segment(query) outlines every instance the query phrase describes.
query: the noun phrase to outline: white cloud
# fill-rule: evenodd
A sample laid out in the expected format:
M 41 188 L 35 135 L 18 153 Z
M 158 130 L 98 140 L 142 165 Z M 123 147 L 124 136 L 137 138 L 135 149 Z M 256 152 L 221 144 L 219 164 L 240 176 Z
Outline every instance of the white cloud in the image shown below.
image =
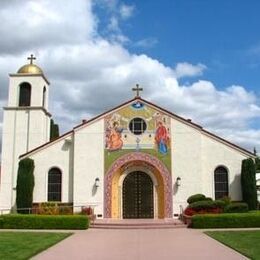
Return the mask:
M 199 76 L 203 74 L 203 72 L 207 67 L 203 64 L 200 63 L 196 65 L 191 64 L 186 62 L 181 62 L 183 63 L 178 63 L 175 68 L 175 76 L 178 78 L 180 78 L 188 76 L 190 77 L 195 76 Z
M 146 38 L 138 41 L 135 43 L 134 44 L 135 46 L 145 48 L 150 48 L 154 46 L 158 43 L 158 40 L 156 38 L 152 37 L 148 38 Z
M 36 63 L 40 65 L 51 82 L 50 95 L 51 111 L 63 131 L 68 130 L 84 118 L 88 118 L 131 98 L 133 94 L 130 89 L 138 82 L 144 89 L 142 96 L 180 115 L 190 118 L 194 121 L 247 148 L 252 148 L 253 143 L 260 151 L 259 136 L 259 130 L 250 129 L 249 123 L 253 120 L 259 120 L 260 110 L 257 95 L 248 91 L 242 86 L 233 86 L 220 90 L 212 82 L 199 80 L 190 85 L 181 85 L 177 78 L 197 76 L 201 75 L 206 68 L 203 64 L 178 63 L 175 68 L 168 67 L 157 60 L 145 55 L 138 55 L 131 53 L 121 44 L 120 40 L 111 41 L 112 34 L 102 38 L 97 30 L 97 17 L 93 13 L 90 1 L 78 1 L 76 6 L 70 1 L 37 1 L 37 8 L 33 8 L 29 5 L 30 1 L 23 5 L 13 6 L 6 3 L 0 12 L 5 15 L 0 17 L 1 26 L 0 33 L 5 36 L 4 42 L 0 42 L 0 100 L 6 102 L 7 96 L 7 76 L 9 72 L 14 72 L 25 63 L 26 56 L 37 49 L 38 56 Z M 30 10 L 32 17 L 38 16 L 41 5 L 43 14 L 49 9 L 53 19 L 41 19 L 35 22 L 33 27 L 24 21 L 24 12 Z M 6 18 L 12 17 L 14 10 L 17 14 L 15 19 L 11 20 Z M 114 35 L 119 37 L 124 35 L 119 33 Z M 15 41 L 15 45 L 9 44 Z
M 118 19 L 114 16 L 113 15 L 110 19 L 110 21 L 108 25 L 108 30 L 111 31 L 119 32 L 120 30 L 118 22 Z
M 120 5 L 119 12 L 122 19 L 126 19 L 130 18 L 133 14 L 135 8 L 134 5 L 127 5 L 123 3 L 123 4 Z

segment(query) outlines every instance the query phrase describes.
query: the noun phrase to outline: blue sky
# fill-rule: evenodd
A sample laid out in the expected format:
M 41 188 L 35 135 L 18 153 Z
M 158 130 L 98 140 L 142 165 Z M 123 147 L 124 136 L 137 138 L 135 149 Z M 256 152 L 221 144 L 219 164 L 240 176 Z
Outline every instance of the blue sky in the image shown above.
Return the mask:
M 40 66 L 51 83 L 49 109 L 62 132 L 70 130 L 84 119 L 89 119 L 134 97 L 131 88 L 138 82 L 144 89 L 142 97 L 179 115 L 190 119 L 212 132 L 251 151 L 255 145 L 260 152 L 260 79 L 259 75 L 260 65 L 260 35 L 259 31 L 260 19 L 260 1 L 256 0 L 177 0 L 141 0 L 137 1 L 121 0 L 77 0 L 77 4 L 70 0 L 24 0 L 22 6 L 18 0 L 2 0 L 0 12 L 0 106 L 6 106 L 8 97 L 8 74 L 16 71 L 27 62 L 26 58 L 32 53 L 37 57 L 36 64 Z M 2 116 L 0 112 L 0 135 L 2 132 Z
M 232 84 L 243 85 L 248 89 L 259 93 L 260 79 L 259 75 L 260 65 L 260 1 L 256 0 L 247 1 L 243 0 L 220 0 L 216 1 L 200 0 L 169 0 L 153 1 L 144 0 L 140 1 L 125 1 L 126 4 L 134 6 L 133 16 L 121 25 L 122 31 L 131 39 L 131 43 L 126 43 L 125 46 L 131 51 L 135 53 L 145 53 L 169 66 L 174 66 L 181 61 L 189 62 L 194 64 L 199 63 L 205 64 L 208 68 L 200 78 L 216 82 L 219 88 L 224 88 Z M 100 22 L 99 27 L 101 32 L 111 15 L 106 6 L 99 5 L 95 5 L 95 10 L 99 16 Z M 148 39 L 147 46 L 138 46 L 134 44 L 144 38 Z M 181 79 L 185 83 L 186 79 Z

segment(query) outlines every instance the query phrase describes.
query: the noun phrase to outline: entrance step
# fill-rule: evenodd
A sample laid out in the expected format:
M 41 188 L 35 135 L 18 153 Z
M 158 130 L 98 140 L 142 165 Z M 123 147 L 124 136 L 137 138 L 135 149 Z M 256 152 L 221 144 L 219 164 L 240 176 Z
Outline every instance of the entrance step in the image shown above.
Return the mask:
M 91 223 L 90 228 L 109 229 L 165 229 L 180 228 L 184 228 L 188 226 L 184 224 L 184 223 L 177 219 L 125 219 L 121 220 L 105 219 L 98 219 Z

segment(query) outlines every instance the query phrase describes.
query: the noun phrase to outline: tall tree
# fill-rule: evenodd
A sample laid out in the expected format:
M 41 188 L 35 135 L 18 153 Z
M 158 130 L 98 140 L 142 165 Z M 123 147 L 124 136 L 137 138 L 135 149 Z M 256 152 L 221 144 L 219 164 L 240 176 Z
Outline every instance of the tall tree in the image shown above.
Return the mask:
M 55 120 L 51 119 L 50 126 L 50 141 L 54 140 L 59 137 L 59 125 L 54 123 L 54 121 Z
M 241 181 L 242 191 L 243 201 L 247 203 L 250 210 L 253 210 L 257 208 L 257 199 L 256 180 L 256 176 L 255 164 L 253 160 L 254 159 L 249 158 L 248 159 L 244 159 L 242 162 L 241 177 Z
M 255 162 L 256 172 L 260 172 L 260 158 L 258 157 L 256 157 Z
M 33 199 L 34 179 L 34 173 L 33 175 L 34 169 L 34 162 L 31 158 L 27 158 L 20 161 L 19 164 L 17 180 L 16 193 L 16 204 L 18 213 L 28 213 L 28 208 L 32 208 Z

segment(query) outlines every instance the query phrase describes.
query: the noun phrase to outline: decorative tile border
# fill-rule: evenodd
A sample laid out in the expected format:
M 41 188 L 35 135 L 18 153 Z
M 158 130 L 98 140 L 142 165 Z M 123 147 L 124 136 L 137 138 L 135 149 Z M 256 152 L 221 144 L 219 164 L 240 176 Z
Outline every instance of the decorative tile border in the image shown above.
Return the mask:
M 104 218 L 111 218 L 112 198 L 112 181 L 114 173 L 126 164 L 135 161 L 144 162 L 151 165 L 157 169 L 161 175 L 163 180 L 164 188 L 164 206 L 165 218 L 172 218 L 172 179 L 170 173 L 167 168 L 160 160 L 153 156 L 146 153 L 138 152 L 132 152 L 118 158 L 111 166 L 107 172 L 105 176 L 104 185 Z

